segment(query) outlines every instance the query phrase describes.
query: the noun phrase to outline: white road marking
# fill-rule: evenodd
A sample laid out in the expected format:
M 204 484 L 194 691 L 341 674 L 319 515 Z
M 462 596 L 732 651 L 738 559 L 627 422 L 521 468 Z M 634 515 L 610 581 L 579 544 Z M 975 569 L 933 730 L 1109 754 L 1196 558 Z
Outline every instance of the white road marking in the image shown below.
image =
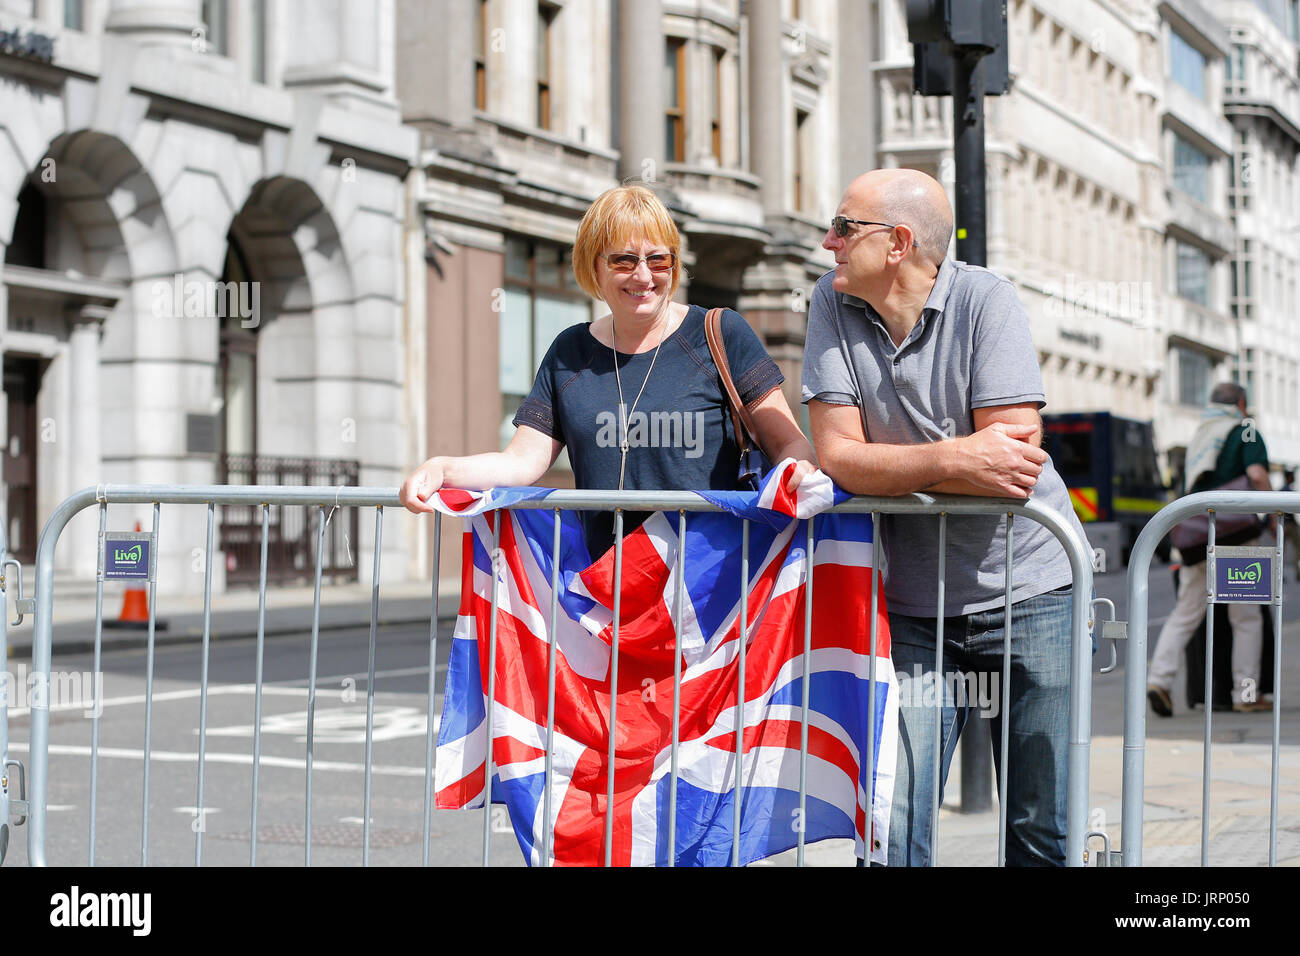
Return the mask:
M 281 682 L 263 682 L 263 693 L 287 696 L 308 696 L 309 688 L 303 685 L 309 678 L 297 678 Z M 153 702 L 158 702 L 193 699 L 202 696 L 202 688 L 196 687 L 179 690 L 162 692 L 153 694 Z M 209 686 L 208 696 L 255 693 L 256 683 Z M 317 677 L 317 695 L 334 690 L 323 686 L 328 683 L 337 683 L 349 678 L 364 680 L 367 674 L 341 674 Z M 147 703 L 148 697 L 144 694 L 133 694 L 112 698 L 103 700 L 103 708 Z M 418 666 L 376 672 L 376 679 L 404 676 L 428 672 L 428 666 Z M 51 713 L 67 710 L 86 710 L 86 703 L 80 702 L 49 707 Z M 11 717 L 29 716 L 30 707 L 10 708 Z
M 318 711 L 313 726 L 313 739 L 320 743 L 360 743 L 365 741 L 366 712 L 360 707 Z M 422 708 L 398 706 L 376 706 L 374 711 L 373 741 L 384 741 L 407 737 L 425 737 L 427 730 L 426 714 Z M 308 711 L 304 710 L 262 717 L 262 734 L 294 735 L 297 742 L 306 743 Z M 207 729 L 208 736 L 252 737 L 254 728 L 250 724 Z M 434 715 L 434 728 L 438 727 L 439 717 Z
M 364 763 L 313 759 L 313 770 L 337 772 L 365 773 Z M 395 765 L 374 765 L 371 772 L 377 776 L 424 777 L 426 768 Z M 222 763 L 252 767 L 253 755 L 240 753 L 206 752 L 205 757 L 206 763 Z M 151 761 L 198 764 L 198 753 L 150 750 Z M 280 757 L 262 754 L 260 761 L 261 766 L 305 771 L 305 759 Z M 98 753 L 101 758 L 143 760 L 143 750 L 136 749 L 100 747 Z M 49 744 L 48 753 L 55 756 L 90 756 L 91 748 L 87 746 Z M 28 752 L 28 744 L 10 742 L 10 750 Z

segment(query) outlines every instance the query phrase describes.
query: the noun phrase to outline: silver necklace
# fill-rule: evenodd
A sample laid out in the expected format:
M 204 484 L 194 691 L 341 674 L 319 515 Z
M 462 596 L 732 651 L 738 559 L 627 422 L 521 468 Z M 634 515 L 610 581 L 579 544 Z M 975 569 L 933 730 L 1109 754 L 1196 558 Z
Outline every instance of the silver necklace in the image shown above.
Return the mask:
M 671 320 L 670 315 L 665 321 L 651 363 L 641 387 L 633 401 L 631 411 L 627 409 L 624 400 L 616 346 L 616 329 L 614 316 L 611 310 L 611 348 L 616 376 L 619 399 L 620 422 L 622 427 L 622 437 L 620 443 L 621 460 L 618 490 L 623 491 L 626 460 L 630 446 L 628 439 L 628 419 L 633 414 L 648 382 Z

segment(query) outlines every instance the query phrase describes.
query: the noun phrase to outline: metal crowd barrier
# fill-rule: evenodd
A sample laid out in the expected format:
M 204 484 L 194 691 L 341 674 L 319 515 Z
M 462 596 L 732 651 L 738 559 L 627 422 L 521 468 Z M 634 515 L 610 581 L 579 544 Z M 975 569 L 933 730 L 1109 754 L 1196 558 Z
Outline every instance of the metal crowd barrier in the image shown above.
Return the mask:
M 102 567 L 97 581 L 94 665 L 97 674 L 102 661 L 103 546 L 108 504 L 153 504 L 152 542 L 157 545 L 161 504 L 206 504 L 207 528 L 195 812 L 203 818 L 210 639 L 214 513 L 216 505 L 260 505 L 263 529 L 259 589 L 249 863 L 257 864 L 266 596 L 267 518 L 270 506 L 305 506 L 318 508 L 313 615 L 309 661 L 305 761 L 305 864 L 310 865 L 312 850 L 312 765 L 320 616 L 321 560 L 328 507 L 375 507 L 375 524 L 369 643 L 363 810 L 362 865 L 370 862 L 376 646 L 384 507 L 399 507 L 396 489 L 253 486 L 102 485 L 76 492 L 57 507 L 44 526 L 38 546 L 32 667 L 34 682 L 48 688 L 51 668 L 54 552 L 61 532 L 76 513 L 98 504 Z M 936 670 L 942 675 L 944 548 L 948 516 L 1008 515 L 1005 619 L 1010 632 L 1012 573 L 1013 520 L 1019 516 L 1043 524 L 1063 545 L 1073 571 L 1067 864 L 1084 866 L 1088 809 L 1091 708 L 1091 552 L 1059 515 L 1036 502 L 916 494 L 900 498 L 857 498 L 829 510 L 842 513 L 938 515 L 939 546 Z M 555 519 L 553 566 L 558 571 L 561 510 L 614 510 L 616 531 L 611 673 L 617 675 L 622 557 L 622 510 L 678 512 L 679 531 L 685 531 L 687 513 L 720 510 L 692 492 L 586 492 L 557 490 L 545 498 L 515 504 L 513 508 L 552 509 Z M 46 865 L 49 711 L 38 696 L 31 710 L 27 858 L 32 865 Z M 434 760 L 434 718 L 441 516 L 436 514 L 427 698 L 422 863 L 429 864 Z M 149 863 L 150 769 L 157 581 L 149 580 L 140 862 Z M 92 717 L 90 762 L 89 865 L 95 865 L 99 735 L 99 717 Z M 806 600 L 800 807 L 805 799 L 808 746 L 808 666 L 812 601 Z M 550 644 L 545 820 L 550 820 L 554 710 L 554 641 Z M 1001 793 L 1006 792 L 1010 681 L 1002 681 Z M 874 695 L 878 577 L 873 573 L 871 608 L 871 687 Z M 493 576 L 489 689 L 494 685 L 498 574 Z M 491 803 L 483 807 L 483 864 L 490 863 Z M 869 713 L 867 767 L 874 766 L 875 710 L 873 696 Z M 1005 863 L 1006 805 L 1000 813 L 998 863 Z M 195 830 L 194 865 L 202 865 L 204 827 Z M 605 819 L 605 863 L 610 861 L 612 814 Z M 674 794 L 676 780 L 677 714 L 675 705 L 672 759 Z M 740 803 L 737 799 L 733 860 L 738 859 Z M 675 800 L 670 800 L 669 846 L 674 846 Z M 805 559 L 811 568 L 814 524 L 810 521 Z M 680 621 L 682 573 L 679 562 L 675 617 Z M 679 654 L 674 677 L 674 702 L 679 700 L 681 675 Z M 739 656 L 740 701 L 744 699 L 743 641 Z M 742 589 L 748 594 L 747 554 L 742 552 Z M 879 535 L 873 544 L 873 569 L 881 568 Z M 550 828 L 547 824 L 542 859 L 550 864 Z M 802 827 L 798 836 L 797 864 L 805 864 Z M 935 781 L 940 779 L 941 746 L 935 745 Z M 551 632 L 555 632 L 556 602 L 553 596 L 550 612 Z M 1009 673 L 1009 643 L 1004 652 L 1004 673 Z M 938 787 L 932 808 L 937 829 Z M 748 521 L 744 522 L 744 551 L 748 549 Z M 492 708 L 486 709 L 490 741 Z M 943 705 L 943 694 L 936 694 L 936 708 Z M 931 852 L 937 860 L 937 835 Z M 738 752 L 745 735 L 737 734 Z
M 21 579 L 21 565 L 8 559 L 6 530 L 0 521 L 0 664 L 6 669 L 0 675 L 0 864 L 5 859 L 11 835 L 11 810 L 16 810 L 20 815 L 15 825 L 25 822 L 26 804 L 25 782 L 22 764 L 10 760 L 8 719 L 11 699 L 18 693 L 8 671 L 8 636 L 7 575 L 11 564 Z M 15 771 L 18 784 L 18 798 L 10 796 L 16 778 L 11 776 L 11 771 Z
M 1179 521 L 1208 512 L 1206 648 L 1200 865 L 1209 866 L 1212 700 L 1214 620 L 1212 597 L 1216 556 L 1216 514 L 1268 513 L 1279 516 L 1273 559 L 1273 636 L 1275 661 L 1270 806 L 1269 866 L 1276 866 L 1281 712 L 1282 593 L 1285 514 L 1300 512 L 1300 492 L 1214 491 L 1188 495 L 1164 507 L 1152 517 L 1134 544 L 1128 566 L 1129 622 L 1126 664 L 1122 798 L 1122 862 L 1124 866 L 1142 866 L 1143 802 L 1147 704 L 1148 584 L 1150 565 L 1157 544 Z

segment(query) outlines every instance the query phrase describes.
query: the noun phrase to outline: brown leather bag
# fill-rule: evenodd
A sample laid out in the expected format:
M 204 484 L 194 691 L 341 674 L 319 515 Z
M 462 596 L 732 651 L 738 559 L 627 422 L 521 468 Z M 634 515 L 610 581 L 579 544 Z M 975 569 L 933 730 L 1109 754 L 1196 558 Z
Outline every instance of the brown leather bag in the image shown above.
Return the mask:
M 721 329 L 722 308 L 715 308 L 707 311 L 705 323 L 706 338 L 711 355 L 718 370 L 728 403 L 734 434 L 741 450 L 738 468 L 737 488 L 743 490 L 757 490 L 759 480 L 771 467 L 756 438 L 756 429 L 751 415 L 742 402 L 733 380 L 725 350 Z

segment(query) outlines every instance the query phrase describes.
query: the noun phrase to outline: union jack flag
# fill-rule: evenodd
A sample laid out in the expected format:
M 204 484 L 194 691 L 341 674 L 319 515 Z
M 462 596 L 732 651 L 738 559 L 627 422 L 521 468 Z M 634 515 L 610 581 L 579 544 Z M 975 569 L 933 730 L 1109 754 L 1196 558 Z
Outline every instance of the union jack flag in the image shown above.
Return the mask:
M 723 865 L 731 863 L 737 776 L 742 800 L 740 863 L 748 863 L 796 846 L 801 827 L 806 841 L 855 837 L 859 858 L 868 839 L 868 807 L 874 807 L 870 859 L 885 862 L 895 760 L 897 702 L 882 586 L 878 596 L 874 773 L 867 769 L 872 529 L 868 515 L 824 514 L 814 520 L 813 602 L 805 810 L 799 814 L 803 687 L 807 520 L 847 496 L 819 472 L 806 478 L 792 496 L 784 490 L 789 461 L 772 470 L 759 492 L 700 492 L 726 512 L 688 514 L 684 545 L 678 790 L 674 849 L 676 865 Z M 552 510 L 506 509 L 524 499 L 545 496 L 549 489 L 504 489 L 486 492 L 442 491 L 439 508 L 466 518 L 461 606 L 452 644 L 439 737 L 436 778 L 437 806 L 444 809 L 483 807 L 485 771 L 493 535 L 499 521 L 498 620 L 492 725 L 492 803 L 504 804 L 527 862 L 540 865 L 545 824 L 553 826 L 552 857 L 555 864 L 594 865 L 604 861 L 609 731 L 614 549 L 592 563 L 576 513 L 561 515 L 557 626 L 549 634 L 554 518 Z M 612 858 L 614 865 L 665 865 L 667 861 L 675 645 L 678 519 L 660 512 L 624 538 L 619 640 Z M 743 758 L 737 775 L 736 743 L 742 518 L 750 518 L 748 628 L 744 675 Z M 551 821 L 543 820 L 546 750 L 548 641 L 557 642 Z

